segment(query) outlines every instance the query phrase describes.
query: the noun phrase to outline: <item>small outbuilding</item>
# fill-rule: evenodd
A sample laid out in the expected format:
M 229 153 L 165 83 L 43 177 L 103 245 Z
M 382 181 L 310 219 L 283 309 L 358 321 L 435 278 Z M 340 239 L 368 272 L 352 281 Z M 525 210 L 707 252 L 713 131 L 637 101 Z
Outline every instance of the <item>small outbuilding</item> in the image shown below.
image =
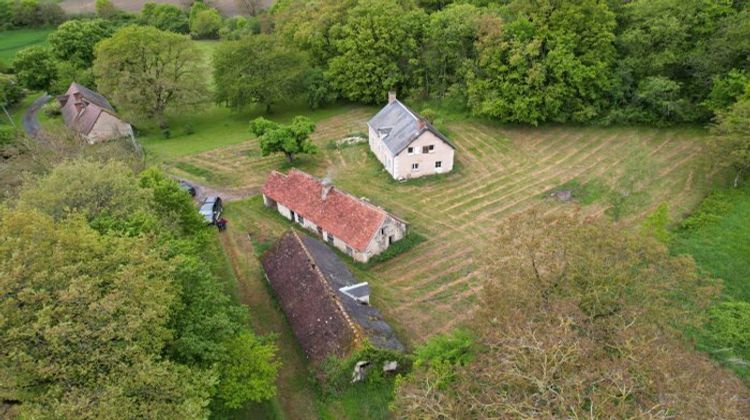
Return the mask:
M 74 82 L 65 94 L 57 97 L 65 124 L 70 129 L 80 134 L 91 144 L 103 141 L 132 136 L 133 132 L 131 125 L 118 117 L 114 109 L 105 97 L 79 84 Z
M 400 180 L 450 172 L 454 165 L 455 147 L 447 138 L 428 121 L 398 100 L 394 92 L 389 92 L 389 102 L 368 123 L 370 149 L 394 179 Z
M 262 256 L 262 264 L 267 279 L 287 317 L 293 331 L 308 359 L 318 363 L 330 356 L 344 357 L 366 341 L 376 348 L 403 351 L 403 346 L 377 309 L 370 305 L 370 291 L 368 283 L 358 281 L 333 251 L 320 241 L 290 230 Z

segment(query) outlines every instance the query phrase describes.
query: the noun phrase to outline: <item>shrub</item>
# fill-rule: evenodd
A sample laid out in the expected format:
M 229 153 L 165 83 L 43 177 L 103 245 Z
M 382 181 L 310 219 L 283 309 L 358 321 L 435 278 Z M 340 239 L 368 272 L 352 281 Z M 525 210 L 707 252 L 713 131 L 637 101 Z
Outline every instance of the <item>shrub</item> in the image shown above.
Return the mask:
M 670 237 L 670 233 L 668 229 L 669 221 L 668 203 L 661 203 L 654 212 L 647 216 L 641 226 L 641 232 L 647 236 L 651 236 L 663 243 L 669 242 Z
M 709 309 L 706 330 L 709 340 L 718 347 L 724 347 L 731 348 L 746 359 L 750 356 L 750 303 L 741 301 L 731 301 L 727 302 L 723 302 Z
M 187 14 L 178 7 L 170 4 L 157 4 L 148 2 L 144 6 L 141 15 L 141 22 L 146 25 L 153 26 L 161 30 L 179 33 L 187 33 L 189 29 L 189 23 Z
M 23 96 L 21 88 L 13 76 L 0 74 L 0 105 L 7 108 L 19 102 Z
M 53 100 L 42 107 L 42 112 L 43 110 L 44 114 L 50 117 L 56 117 L 61 115 L 61 108 L 58 102 Z
M 17 137 L 18 133 L 14 127 L 6 125 L 0 125 L 0 145 L 6 145 L 14 142 Z
M 51 52 L 48 48 L 41 46 L 32 46 L 19 51 L 16 55 L 13 61 L 13 68 L 19 83 L 29 89 L 34 90 L 48 90 L 53 82 L 57 77 L 57 71 L 56 64 Z
M 406 354 L 394 351 L 375 348 L 367 342 L 362 348 L 357 350 L 345 359 L 330 357 L 320 365 L 321 383 L 324 392 L 328 394 L 337 394 L 346 391 L 351 385 L 352 374 L 357 361 L 370 361 L 370 367 L 366 370 L 365 383 L 369 384 L 390 382 L 393 378 L 383 373 L 382 366 L 389 361 L 396 361 L 398 365 L 397 373 L 406 373 L 411 369 L 412 359 Z
M 363 269 L 368 269 L 376 264 L 384 262 L 408 251 L 425 240 L 425 237 L 413 231 L 409 231 L 406 236 L 402 239 L 393 243 L 383 252 L 370 258 L 367 263 L 361 263 L 357 262 L 354 264 Z

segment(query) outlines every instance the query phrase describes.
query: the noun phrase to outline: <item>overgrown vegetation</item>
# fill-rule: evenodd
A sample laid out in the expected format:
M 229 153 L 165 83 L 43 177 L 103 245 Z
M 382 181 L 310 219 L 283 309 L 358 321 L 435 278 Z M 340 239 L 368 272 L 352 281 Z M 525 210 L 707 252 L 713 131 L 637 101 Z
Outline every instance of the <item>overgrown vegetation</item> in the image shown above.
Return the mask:
M 750 252 L 750 190 L 745 186 L 739 190 L 720 190 L 709 195 L 695 212 L 683 222 L 681 227 L 673 234 L 672 249 L 674 253 L 691 255 L 705 274 L 721 279 L 723 284 L 722 299 L 709 309 L 707 321 L 702 327 L 692 331 L 698 338 L 698 346 L 735 371 L 746 381 L 750 381 L 750 350 L 747 345 L 750 332 L 746 320 L 750 313 L 750 287 L 747 281 L 750 276 L 750 267 L 747 263 L 747 257 Z
M 367 263 L 363 263 L 355 262 L 354 264 L 359 268 L 367 270 L 376 265 L 387 261 L 407 252 L 421 243 L 427 238 L 412 229 L 410 229 L 407 233 L 404 238 L 391 244 L 385 251 L 370 258 Z

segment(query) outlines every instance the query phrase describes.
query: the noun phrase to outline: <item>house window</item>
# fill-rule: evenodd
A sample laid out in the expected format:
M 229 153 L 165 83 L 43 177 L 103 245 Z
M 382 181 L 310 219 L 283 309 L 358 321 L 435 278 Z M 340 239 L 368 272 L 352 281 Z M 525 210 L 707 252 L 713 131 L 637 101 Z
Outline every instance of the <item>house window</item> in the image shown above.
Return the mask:
M 414 147 L 408 147 L 407 149 L 407 153 L 411 155 L 412 154 L 414 154 Z
M 297 214 L 297 220 L 300 224 L 304 225 L 304 219 L 301 215 Z
M 334 240 L 334 238 L 330 233 L 326 233 L 326 239 L 329 243 L 333 244 Z
M 382 228 L 381 231 L 381 235 L 385 235 L 385 228 Z
M 411 167 L 412 171 L 418 171 L 419 169 L 419 163 L 412 163 Z
M 436 161 L 435 164 L 435 168 L 441 168 L 442 166 L 442 162 L 440 161 Z
M 423 146 L 422 151 L 422 153 L 426 154 L 429 153 L 433 153 L 434 151 L 434 145 L 429 145 L 427 146 Z

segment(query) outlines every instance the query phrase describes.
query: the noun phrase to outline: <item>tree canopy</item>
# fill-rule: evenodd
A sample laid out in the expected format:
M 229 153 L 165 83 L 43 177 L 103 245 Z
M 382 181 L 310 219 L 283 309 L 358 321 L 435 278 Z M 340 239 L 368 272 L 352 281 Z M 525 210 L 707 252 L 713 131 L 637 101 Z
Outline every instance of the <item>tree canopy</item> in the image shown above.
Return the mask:
M 315 125 L 313 121 L 306 117 L 300 116 L 296 116 L 289 125 L 279 124 L 261 117 L 251 121 L 250 126 L 251 133 L 259 137 L 260 141 L 261 150 L 264 156 L 275 153 L 283 153 L 288 162 L 292 162 L 297 154 L 303 153 L 308 154 L 312 154 L 317 152 L 317 146 L 309 139 L 309 135 L 313 133 L 315 129 Z
M 269 35 L 261 35 L 247 36 L 237 41 L 230 41 L 223 44 L 216 50 L 213 61 L 217 100 L 226 103 L 230 106 L 238 108 L 255 103 L 264 105 L 269 112 L 273 104 L 293 99 L 302 92 L 302 83 L 305 72 L 305 58 L 301 53 L 288 46 L 279 39 Z
M 128 26 L 119 30 L 110 38 L 104 40 L 97 45 L 94 72 L 100 92 L 110 98 L 129 115 L 149 119 L 157 119 L 162 126 L 166 126 L 165 113 L 169 110 L 176 110 L 202 103 L 207 95 L 207 87 L 201 52 L 197 48 L 186 36 L 162 31 L 152 27 Z
M 256 336 L 248 328 L 248 310 L 234 302 L 207 263 L 213 244 L 190 198 L 175 182 L 154 168 L 137 175 L 118 162 L 68 161 L 25 186 L 14 209 L 0 208 L 0 271 L 7 274 L 0 281 L 5 294 L 0 300 L 1 398 L 20 402 L 22 414 L 33 417 L 59 416 L 95 418 L 107 417 L 130 418 L 156 417 L 205 418 L 217 406 L 237 407 L 250 400 L 259 401 L 274 396 L 277 369 L 276 347 L 269 339 Z
M 113 32 L 111 27 L 106 21 L 99 19 L 92 20 L 71 20 L 62 24 L 53 32 L 48 36 L 48 41 L 52 47 L 52 51 L 55 57 L 59 59 L 72 62 L 80 67 L 90 67 L 94 59 L 94 52 L 96 44 L 103 39 L 108 38 Z
M 479 312 L 469 326 L 478 347 L 469 361 L 464 357 L 447 368 L 441 363 L 431 366 L 431 358 L 399 385 L 394 409 L 407 418 L 441 417 L 452 418 L 552 417 L 629 417 L 673 415 L 692 418 L 719 417 L 743 417 L 748 391 L 738 378 L 733 378 L 679 338 L 679 326 L 699 324 L 696 308 L 704 308 L 716 295 L 717 285 L 700 277 L 689 257 L 672 257 L 662 244 L 617 229 L 605 222 L 580 221 L 574 216 L 543 216 L 540 210 L 511 217 L 498 232 L 497 246 L 488 258 L 487 277 Z

